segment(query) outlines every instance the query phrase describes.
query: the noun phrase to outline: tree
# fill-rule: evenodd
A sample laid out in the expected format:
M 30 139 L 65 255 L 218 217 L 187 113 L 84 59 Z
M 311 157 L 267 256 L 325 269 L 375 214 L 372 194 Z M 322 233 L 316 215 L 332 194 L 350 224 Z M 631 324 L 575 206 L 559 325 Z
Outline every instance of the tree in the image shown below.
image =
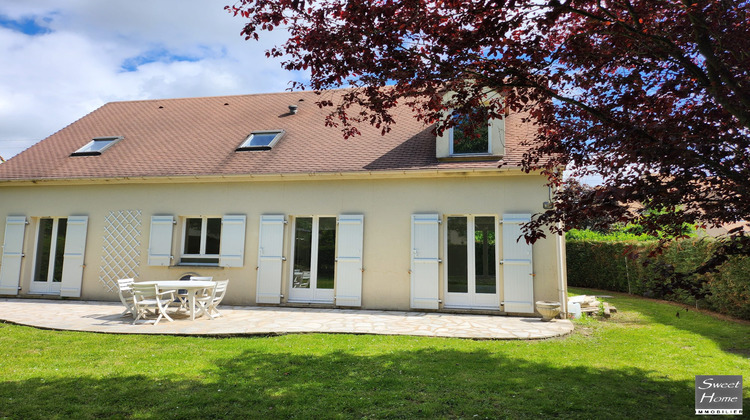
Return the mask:
M 257 39 L 262 32 L 280 28 L 289 32 L 289 40 L 266 51 L 268 56 L 284 57 L 283 68 L 310 72 L 310 81 L 292 86 L 320 90 L 352 85 L 340 104 L 321 99 L 319 105 L 335 106 L 328 124 L 340 124 L 345 136 L 357 135 L 357 123 L 370 123 L 387 132 L 396 121 L 389 111 L 398 102 L 410 103 L 415 116 L 442 132 L 461 117 L 474 118 L 481 107 L 490 118 L 502 118 L 506 109 L 525 113 L 538 130 L 524 159 L 524 170 L 544 172 L 553 188 L 563 183 L 559 168 L 573 168 L 574 177 L 597 173 L 604 178 L 603 185 L 575 198 L 558 189 L 554 208 L 534 217 L 525 234 L 532 241 L 544 236 L 545 227 L 555 232 L 580 224 L 580 217 L 593 217 L 625 223 L 637 220 L 649 233 L 665 229 L 678 236 L 685 222 L 716 225 L 750 219 L 750 4 L 747 0 L 616 0 L 604 1 L 582 0 L 478 0 L 472 1 L 376 0 L 368 2 L 349 0 L 241 0 L 227 10 L 246 19 L 243 36 Z M 750 253 L 750 240 L 740 232 L 733 232 L 724 253 Z M 628 210 L 628 204 L 642 202 L 662 210 L 644 218 Z M 448 102 L 442 100 L 446 90 L 456 93 Z

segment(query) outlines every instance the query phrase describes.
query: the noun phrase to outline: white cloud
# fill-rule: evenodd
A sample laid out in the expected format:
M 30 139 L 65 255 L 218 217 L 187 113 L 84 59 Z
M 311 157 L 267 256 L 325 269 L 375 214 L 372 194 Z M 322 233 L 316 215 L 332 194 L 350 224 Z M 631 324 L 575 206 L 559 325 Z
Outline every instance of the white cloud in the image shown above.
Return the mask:
M 161 0 L 153 2 L 126 0 L 97 1 L 93 0 L 37 0 L 33 2 L 10 0 L 0 4 L 0 91 L 0 155 L 7 159 L 107 102 L 122 100 L 224 95 L 279 91 L 287 89 L 288 81 L 302 76 L 282 71 L 277 60 L 266 59 L 264 52 L 267 48 L 284 40 L 285 32 L 275 31 L 262 38 L 262 43 L 246 41 L 239 35 L 244 21 L 224 11 L 227 0 Z

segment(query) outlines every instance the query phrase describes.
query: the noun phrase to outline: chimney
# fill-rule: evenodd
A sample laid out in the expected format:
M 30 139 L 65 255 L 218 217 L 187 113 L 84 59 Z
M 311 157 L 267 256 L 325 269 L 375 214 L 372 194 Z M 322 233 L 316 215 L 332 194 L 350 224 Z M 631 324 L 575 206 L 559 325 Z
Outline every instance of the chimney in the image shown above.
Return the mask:
M 297 114 L 298 110 L 298 106 L 296 105 L 290 105 L 288 106 L 290 114 Z

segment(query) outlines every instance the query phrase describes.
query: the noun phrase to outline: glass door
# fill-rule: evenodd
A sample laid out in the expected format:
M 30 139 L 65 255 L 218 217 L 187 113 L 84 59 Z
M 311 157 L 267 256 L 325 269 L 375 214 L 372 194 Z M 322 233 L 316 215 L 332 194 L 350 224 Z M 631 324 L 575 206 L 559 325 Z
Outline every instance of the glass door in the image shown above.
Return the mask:
M 289 300 L 299 302 L 333 303 L 334 299 L 335 254 L 336 238 L 336 217 L 295 217 L 293 260 L 292 276 Z
M 497 257 L 497 224 L 495 216 L 449 216 L 447 220 L 446 249 L 447 251 L 445 301 L 445 307 L 484 309 L 499 309 Z
M 35 254 L 34 273 L 30 288 L 30 293 L 51 294 L 59 294 L 62 277 L 67 220 L 66 218 L 43 218 L 39 220 L 36 250 Z

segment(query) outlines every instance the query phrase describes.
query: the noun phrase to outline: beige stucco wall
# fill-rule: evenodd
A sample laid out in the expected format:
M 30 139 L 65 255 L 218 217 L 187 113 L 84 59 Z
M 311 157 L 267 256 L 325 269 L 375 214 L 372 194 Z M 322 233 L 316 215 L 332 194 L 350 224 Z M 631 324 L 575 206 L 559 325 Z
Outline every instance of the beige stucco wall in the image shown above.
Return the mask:
M 542 176 L 492 172 L 482 176 L 460 173 L 429 178 L 390 177 L 383 179 L 365 175 L 342 180 L 311 176 L 309 181 L 298 179 L 287 181 L 278 178 L 225 182 L 161 183 L 124 181 L 95 184 L 13 186 L 9 183 L 0 186 L 0 235 L 4 235 L 6 215 L 26 216 L 30 223 L 25 230 L 24 251 L 26 255 L 21 274 L 21 294 L 28 294 L 32 276 L 36 229 L 40 217 L 89 216 L 82 299 L 117 300 L 117 296 L 100 282 L 105 217 L 113 210 L 141 210 L 141 230 L 138 263 L 138 280 L 175 279 L 188 272 L 231 280 L 225 304 L 255 305 L 259 221 L 262 214 L 285 214 L 290 223 L 285 227 L 284 256 L 291 256 L 293 216 L 364 214 L 364 230 L 362 308 L 410 309 L 410 255 L 411 214 L 416 213 L 438 213 L 444 218 L 448 215 L 494 215 L 500 218 L 505 213 L 538 213 L 548 193 Z M 173 253 L 179 255 L 183 216 L 221 216 L 227 214 L 243 214 L 247 216 L 244 262 L 243 268 L 175 267 L 154 267 L 146 265 L 151 215 L 174 215 L 178 221 L 173 233 Z M 562 265 L 559 260 L 561 243 L 554 235 L 533 245 L 534 300 L 560 300 L 560 279 Z M 282 293 L 287 297 L 290 284 L 290 258 L 284 264 Z M 445 228 L 443 223 L 440 234 L 440 249 L 443 256 Z M 442 268 L 440 278 L 441 298 L 445 287 Z M 502 301 L 502 270 L 500 270 L 500 298 Z

